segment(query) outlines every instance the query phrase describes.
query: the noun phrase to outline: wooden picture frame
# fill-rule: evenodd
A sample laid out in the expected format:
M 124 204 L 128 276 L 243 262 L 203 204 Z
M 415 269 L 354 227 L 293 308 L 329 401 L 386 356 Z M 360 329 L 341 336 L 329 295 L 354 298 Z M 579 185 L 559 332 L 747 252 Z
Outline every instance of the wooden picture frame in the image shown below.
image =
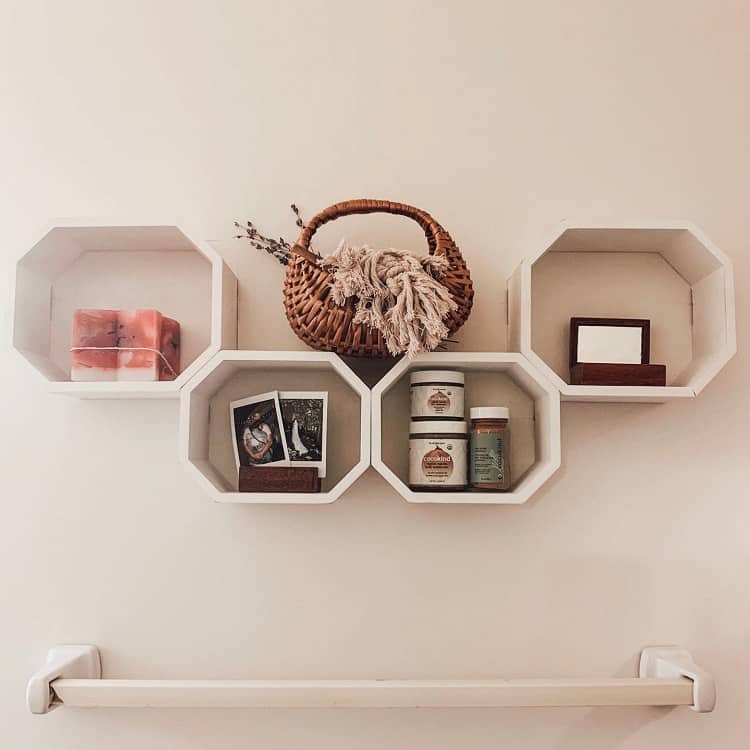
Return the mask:
M 572 317 L 570 321 L 570 340 L 569 363 L 571 368 L 579 364 L 578 356 L 579 328 L 595 326 L 608 327 L 632 327 L 641 329 L 641 355 L 640 364 L 650 364 L 650 320 L 646 319 L 612 318 Z M 622 364 L 618 362 L 609 364 Z
M 573 317 L 570 322 L 569 364 L 571 385 L 610 386 L 666 386 L 666 366 L 650 364 L 650 320 L 644 319 Z M 627 327 L 640 329 L 640 361 L 620 362 L 602 362 L 580 361 L 580 348 L 579 343 L 580 327 L 598 327 L 619 328 Z

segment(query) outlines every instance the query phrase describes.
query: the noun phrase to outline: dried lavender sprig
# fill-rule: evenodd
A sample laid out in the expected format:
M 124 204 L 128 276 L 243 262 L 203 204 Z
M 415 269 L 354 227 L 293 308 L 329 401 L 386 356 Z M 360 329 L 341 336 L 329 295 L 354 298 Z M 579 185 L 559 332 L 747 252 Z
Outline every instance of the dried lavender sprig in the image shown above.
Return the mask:
M 301 229 L 305 226 L 306 222 L 302 218 L 300 210 L 296 204 L 293 203 L 289 206 L 295 215 L 295 223 L 297 227 Z M 322 257 L 320 253 L 311 246 L 308 250 L 318 257 Z
M 248 220 L 244 225 L 236 221 L 234 223 L 235 227 L 245 232 L 234 236 L 238 239 L 248 239 L 251 245 L 256 249 L 264 251 L 276 258 L 283 265 L 287 265 L 292 254 L 292 245 L 282 237 L 275 239 L 267 237 L 260 233 L 252 222 Z M 296 204 L 291 204 L 291 209 L 295 216 L 295 223 L 298 228 L 302 228 L 306 225 L 302 218 L 301 213 Z M 319 257 L 321 255 L 311 247 L 311 252 Z
M 303 228 L 305 224 L 301 217 L 300 211 L 296 204 L 292 203 L 290 207 L 296 217 L 295 221 L 296 227 Z
M 236 238 L 244 239 L 248 239 L 252 245 L 258 249 L 262 249 L 269 253 L 275 255 L 286 255 L 288 252 L 288 248 L 281 245 L 277 242 L 261 236 L 256 232 L 249 231 L 245 230 L 245 234 L 236 235 Z
M 287 265 L 291 251 L 291 246 L 282 237 L 278 240 L 266 237 L 260 233 L 251 221 L 247 221 L 245 226 L 236 221 L 233 224 L 245 234 L 234 235 L 239 239 L 248 239 L 251 245 L 256 249 L 264 251 L 276 258 L 283 265 Z

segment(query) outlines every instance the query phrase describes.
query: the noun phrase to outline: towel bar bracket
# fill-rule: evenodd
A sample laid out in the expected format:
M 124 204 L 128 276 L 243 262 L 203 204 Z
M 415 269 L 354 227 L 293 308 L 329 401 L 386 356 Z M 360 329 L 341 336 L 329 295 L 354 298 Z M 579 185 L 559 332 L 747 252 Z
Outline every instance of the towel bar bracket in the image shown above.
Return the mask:
M 58 705 L 55 701 L 55 696 L 51 686 L 52 681 L 60 678 L 69 679 L 101 679 L 102 674 L 99 650 L 94 645 L 59 645 L 49 649 L 46 663 L 43 668 L 32 677 L 27 686 L 27 704 L 31 712 L 35 714 L 42 714 L 47 713 Z
M 645 648 L 641 651 L 639 674 L 640 678 L 657 678 L 672 679 L 678 677 L 689 678 L 693 684 L 693 702 L 692 709 L 697 712 L 707 713 L 713 711 L 716 703 L 716 684 L 712 676 L 696 665 L 690 653 L 685 649 L 675 646 L 654 646 Z

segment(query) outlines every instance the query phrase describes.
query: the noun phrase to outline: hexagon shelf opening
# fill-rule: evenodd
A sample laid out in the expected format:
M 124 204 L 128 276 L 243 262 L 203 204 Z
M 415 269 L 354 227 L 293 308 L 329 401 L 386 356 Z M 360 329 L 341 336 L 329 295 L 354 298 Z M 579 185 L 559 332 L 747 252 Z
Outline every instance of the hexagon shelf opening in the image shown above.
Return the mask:
M 237 326 L 237 281 L 222 259 L 210 246 L 192 239 L 178 225 L 92 224 L 72 221 L 55 224 L 18 262 L 15 299 L 14 346 L 49 382 L 50 390 L 82 397 L 105 398 L 136 397 L 177 397 L 183 384 L 220 349 L 236 346 Z M 181 373 L 175 381 L 153 382 L 70 382 L 72 320 L 75 308 L 131 309 L 136 308 L 155 308 L 181 323 Z
M 339 498 L 370 465 L 370 390 L 334 353 L 307 351 L 221 351 L 181 390 L 180 455 L 190 474 L 214 501 L 238 503 L 330 503 Z M 288 391 L 328 391 L 328 419 L 327 470 L 320 493 L 250 493 L 237 491 L 238 476 L 233 452 L 230 423 L 229 402 L 273 390 Z
M 519 353 L 436 352 L 419 356 L 413 360 L 403 359 L 373 388 L 373 434 L 372 461 L 374 468 L 410 503 L 424 503 L 518 504 L 526 502 L 550 477 L 560 466 L 561 457 L 560 434 L 560 402 L 558 390 Z M 512 487 L 510 492 L 442 491 L 432 492 L 412 491 L 408 485 L 409 424 L 410 418 L 409 373 L 415 369 L 455 369 L 465 372 L 465 393 L 467 422 L 470 407 L 484 405 L 508 405 L 511 411 L 511 467 Z
M 508 282 L 508 307 L 509 347 L 525 354 L 560 389 L 563 400 L 596 401 L 659 401 L 696 396 L 736 352 L 732 263 L 699 229 L 689 224 L 590 226 L 566 223 L 547 246 L 519 266 Z M 595 317 L 646 318 L 651 319 L 651 363 L 667 364 L 667 387 L 623 387 L 570 385 L 568 367 L 569 323 L 573 316 Z

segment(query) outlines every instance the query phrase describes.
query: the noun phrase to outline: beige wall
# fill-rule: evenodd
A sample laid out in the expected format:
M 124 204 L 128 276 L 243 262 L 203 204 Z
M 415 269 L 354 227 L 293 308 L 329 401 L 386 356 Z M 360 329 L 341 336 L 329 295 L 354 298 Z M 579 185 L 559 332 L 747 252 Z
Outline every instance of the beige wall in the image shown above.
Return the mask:
M 250 216 L 273 233 L 294 233 L 287 204 L 296 200 L 308 215 L 334 201 L 359 196 L 389 197 L 424 206 L 444 222 L 463 248 L 476 279 L 478 305 L 461 338 L 466 350 L 504 347 L 504 277 L 563 218 L 691 219 L 702 226 L 736 263 L 739 354 L 696 401 L 657 405 L 569 405 L 563 408 L 564 468 L 527 507 L 421 507 L 406 505 L 372 470 L 339 502 L 329 507 L 223 507 L 210 504 L 176 464 L 177 403 L 82 402 L 50 396 L 4 339 L 0 363 L 5 394 L 0 441 L 3 510 L 0 525 L 0 723 L 7 748 L 294 748 L 660 748 L 741 748 L 747 743 L 750 660 L 748 398 L 750 100 L 748 93 L 750 10 L 744 2 L 222 2 L 2 2 L 0 6 L 0 193 L 3 269 L 0 291 L 7 312 L 13 266 L 33 228 L 54 216 L 134 215 L 186 218 L 218 245 L 241 279 L 244 347 L 297 348 L 280 306 L 281 269 L 230 238 L 232 218 Z M 33 718 L 23 708 L 24 683 L 51 643 L 99 643 L 108 676 L 237 677 L 630 675 L 641 645 L 666 642 L 683 643 L 719 679 L 719 709 L 708 717 L 682 710 L 314 711 L 64 711 Z M 324 234 L 329 247 L 342 233 L 405 246 L 419 235 L 397 220 L 367 225 L 362 219 Z

